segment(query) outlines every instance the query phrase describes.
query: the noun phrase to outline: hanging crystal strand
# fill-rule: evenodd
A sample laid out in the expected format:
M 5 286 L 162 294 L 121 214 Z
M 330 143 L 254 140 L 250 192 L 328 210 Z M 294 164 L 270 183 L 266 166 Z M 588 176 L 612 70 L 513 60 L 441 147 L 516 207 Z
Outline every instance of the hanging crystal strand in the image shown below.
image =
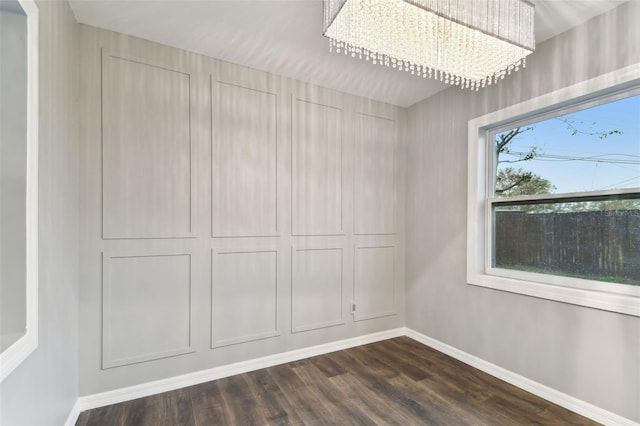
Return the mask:
M 403 8 L 391 11 L 386 0 L 328 0 L 332 5 L 325 9 L 325 32 L 331 31 L 329 51 L 349 54 L 388 66 L 442 81 L 448 84 L 476 90 L 498 82 L 514 72 L 526 67 L 526 59 L 521 56 L 528 54 L 529 48 L 505 50 L 500 47 L 501 41 L 487 39 L 486 34 L 499 34 L 502 39 L 516 41 L 519 45 L 530 46 L 535 41 L 527 27 L 533 26 L 534 10 L 515 0 L 404 0 L 410 3 L 418 2 L 428 13 L 414 14 Z M 335 19 L 340 10 L 347 12 L 343 16 L 350 16 L 357 21 L 350 24 L 346 18 Z M 424 39 L 426 44 L 424 50 L 417 48 Z M 368 43 L 375 48 L 369 49 L 362 47 Z M 366 30 L 365 20 L 372 26 Z M 517 20 L 502 19 L 511 16 Z M 388 55 L 397 48 L 393 56 Z

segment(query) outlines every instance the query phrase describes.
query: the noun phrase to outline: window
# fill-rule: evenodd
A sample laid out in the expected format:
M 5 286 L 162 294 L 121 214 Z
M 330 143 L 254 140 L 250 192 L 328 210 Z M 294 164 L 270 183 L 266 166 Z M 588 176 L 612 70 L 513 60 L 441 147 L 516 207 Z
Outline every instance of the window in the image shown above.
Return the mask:
M 469 130 L 468 282 L 472 284 L 640 316 L 640 71 L 636 65 L 470 121 Z
M 5 378 L 36 349 L 38 342 L 37 292 L 38 276 L 38 190 L 38 9 L 33 0 L 1 0 L 0 5 L 0 121 L 2 125 L 0 129 L 0 382 Z

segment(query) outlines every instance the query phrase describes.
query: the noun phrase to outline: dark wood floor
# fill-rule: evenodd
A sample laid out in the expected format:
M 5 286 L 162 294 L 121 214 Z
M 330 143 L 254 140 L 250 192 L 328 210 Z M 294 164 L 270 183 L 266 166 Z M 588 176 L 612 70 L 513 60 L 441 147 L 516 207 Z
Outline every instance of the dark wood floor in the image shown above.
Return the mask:
M 401 337 L 214 381 L 169 392 L 83 412 L 76 425 L 289 425 L 419 425 L 592 425 L 596 423 L 508 384 L 406 337 Z

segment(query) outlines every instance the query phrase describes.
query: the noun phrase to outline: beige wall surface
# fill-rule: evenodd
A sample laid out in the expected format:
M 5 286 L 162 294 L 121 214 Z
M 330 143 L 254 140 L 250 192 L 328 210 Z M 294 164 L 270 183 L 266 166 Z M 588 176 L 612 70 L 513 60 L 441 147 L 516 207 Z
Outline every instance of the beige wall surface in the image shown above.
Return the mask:
M 78 397 L 78 316 L 78 116 L 79 28 L 66 1 L 38 1 L 39 27 L 39 227 L 39 329 L 38 348 L 0 384 L 0 425 L 38 425 L 63 424 Z
M 599 75 L 640 62 L 640 2 L 630 2 L 541 44 L 527 62 L 527 67 L 494 86 L 475 93 L 454 88 L 446 90 L 411 107 L 408 114 L 407 229 L 407 326 L 417 331 L 533 380 L 633 420 L 640 420 L 640 318 L 618 314 L 473 286 L 466 284 L 467 124 L 468 120 Z
M 81 244 L 80 265 L 80 395 L 87 395 L 403 326 L 404 320 L 404 148 L 405 110 L 96 28 L 82 26 L 80 210 Z M 349 312 L 354 301 L 357 314 Z

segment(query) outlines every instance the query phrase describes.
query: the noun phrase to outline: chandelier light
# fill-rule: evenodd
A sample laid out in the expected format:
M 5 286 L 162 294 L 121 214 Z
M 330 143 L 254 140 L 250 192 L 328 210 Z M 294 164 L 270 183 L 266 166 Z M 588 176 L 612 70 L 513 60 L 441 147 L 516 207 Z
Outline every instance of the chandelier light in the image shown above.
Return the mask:
M 525 66 L 526 56 L 535 50 L 534 23 L 534 5 L 524 0 L 324 0 L 324 35 L 330 39 L 330 49 L 425 77 L 438 79 L 446 83 L 476 90 L 496 82 L 504 76 Z

